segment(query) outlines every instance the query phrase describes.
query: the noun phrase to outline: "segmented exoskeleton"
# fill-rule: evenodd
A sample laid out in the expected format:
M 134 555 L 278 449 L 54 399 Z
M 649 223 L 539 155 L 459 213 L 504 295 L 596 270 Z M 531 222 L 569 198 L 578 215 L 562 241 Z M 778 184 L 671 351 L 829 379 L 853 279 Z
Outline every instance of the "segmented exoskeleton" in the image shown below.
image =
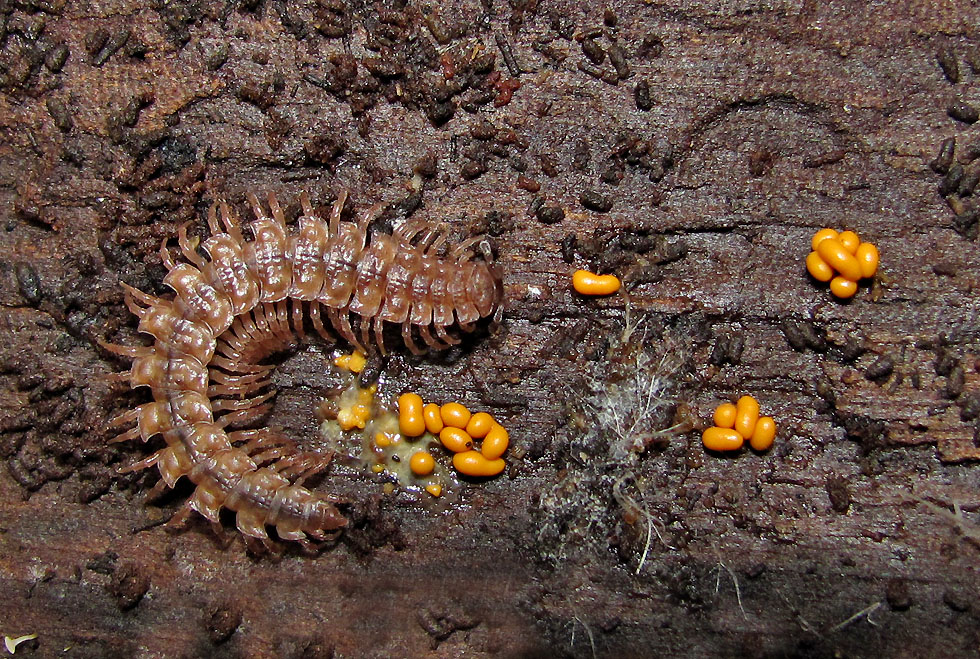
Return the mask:
M 447 236 L 438 229 L 406 222 L 390 235 L 366 233 L 373 214 L 364 213 L 356 223 L 340 220 L 347 193 L 340 194 L 326 222 L 315 215 L 305 192 L 300 198 L 303 213 L 292 232 L 274 195 L 269 194 L 269 213 L 250 195 L 256 218 L 249 226 L 253 238 L 248 241 L 226 203 L 213 205 L 207 217 L 211 235 L 199 245 L 181 227 L 177 244 L 186 262 L 175 261 L 165 241 L 160 251 L 168 273 L 163 280 L 175 293 L 173 300 L 152 296 L 123 284 L 128 308 L 139 317 L 139 330 L 153 337 L 153 346 L 133 347 L 103 344 L 108 350 L 134 359 L 130 370 L 117 375 L 134 387 L 149 387 L 154 399 L 115 418 L 114 427 L 136 424 L 114 442 L 162 435 L 168 446 L 129 468 L 129 472 L 156 465 L 163 477 L 158 489 L 186 476 L 198 486 L 177 519 L 196 511 L 217 525 L 221 507 L 237 512 L 237 528 L 247 537 L 270 542 L 265 526 L 274 526 L 280 538 L 310 546 L 308 536 L 321 540 L 347 523 L 332 497 L 304 488 L 305 479 L 327 467 L 329 456 L 297 450 L 293 442 L 269 428 L 229 430 L 256 424 L 269 409 L 271 365 L 260 362 L 305 338 L 306 321 L 317 332 L 332 342 L 324 321 L 341 337 L 362 351 L 385 351 L 384 324 L 400 325 L 403 342 L 414 353 L 421 354 L 417 336 L 426 348 L 439 351 L 461 341 L 449 329 L 468 331 L 484 316 L 500 321 L 502 286 L 489 245 L 481 238 L 473 238 L 442 254 Z

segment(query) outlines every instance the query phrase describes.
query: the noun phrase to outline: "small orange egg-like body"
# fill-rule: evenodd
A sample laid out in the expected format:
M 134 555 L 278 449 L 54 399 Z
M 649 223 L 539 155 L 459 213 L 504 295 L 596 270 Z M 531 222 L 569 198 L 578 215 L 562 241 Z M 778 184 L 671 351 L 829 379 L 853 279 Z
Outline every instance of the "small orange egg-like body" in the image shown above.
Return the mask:
M 437 484 L 430 484 L 425 487 L 425 489 L 431 496 L 436 497 L 441 496 L 442 492 L 442 486 Z
M 824 261 L 844 278 L 856 281 L 861 278 L 861 268 L 855 256 L 846 250 L 839 240 L 832 238 L 828 238 L 821 241 L 817 246 L 817 252 Z
M 484 438 L 494 425 L 495 421 L 491 415 L 485 412 L 478 412 L 471 417 L 465 428 L 466 432 L 473 438 Z
M 481 445 L 481 452 L 483 456 L 489 460 L 500 458 L 507 449 L 509 445 L 509 435 L 505 428 L 498 423 L 494 423 Z
M 613 275 L 598 275 L 586 270 L 577 270 L 573 275 L 573 287 L 575 291 L 583 295 L 598 296 L 610 295 L 618 291 L 621 285 L 620 280 Z
M 483 477 L 494 476 L 502 472 L 506 464 L 503 459 L 499 459 L 489 460 L 480 453 L 476 451 L 467 451 L 458 453 L 453 456 L 453 464 L 455 469 L 463 474 L 471 476 L 479 476 Z
M 764 451 L 769 449 L 773 444 L 776 433 L 776 425 L 774 421 L 771 417 L 760 417 L 756 425 L 755 431 L 749 439 L 750 446 L 757 451 Z
M 369 406 L 361 404 L 356 404 L 348 408 L 342 409 L 337 413 L 337 421 L 342 430 L 347 431 L 355 428 L 364 429 L 367 421 L 371 418 Z
M 717 451 L 729 451 L 741 449 L 745 439 L 736 431 L 732 429 L 715 427 L 711 427 L 703 431 L 702 438 L 703 444 L 706 449 Z
M 830 281 L 834 275 L 834 271 L 820 256 L 816 251 L 811 251 L 806 258 L 806 267 L 809 274 L 819 281 L 824 282 Z
M 429 403 L 424 406 L 423 411 L 423 416 L 426 430 L 434 435 L 438 435 L 445 425 L 441 416 L 441 409 L 439 405 L 435 403 Z
M 734 429 L 744 437 L 749 437 L 753 434 L 759 415 L 759 403 L 751 396 L 743 396 L 737 401 L 736 408 L 736 415 Z
M 813 237 L 811 241 L 811 247 L 814 252 L 817 248 L 817 245 L 823 240 L 827 238 L 837 238 L 838 232 L 830 228 L 824 228 L 817 232 Z
M 853 297 L 856 293 L 858 289 L 857 282 L 840 276 L 838 276 L 831 280 L 830 285 L 830 290 L 836 297 L 845 299 Z
M 366 357 L 363 353 L 355 352 L 350 354 L 340 355 L 334 359 L 334 364 L 339 367 L 347 369 L 355 373 L 361 373 L 366 365 Z
M 443 423 L 447 426 L 461 429 L 465 428 L 472 415 L 468 409 L 463 405 L 459 403 L 447 403 L 441 406 L 440 412 Z
M 463 429 L 447 426 L 439 434 L 440 442 L 450 451 L 457 453 L 471 450 L 473 446 L 473 440 Z
M 408 437 L 417 437 L 421 435 L 425 432 L 426 428 L 423 416 L 423 402 L 421 398 L 418 394 L 410 393 L 405 393 L 398 398 L 399 418 L 399 425 L 401 433 Z
M 375 436 L 375 443 L 377 447 L 386 448 L 392 444 L 391 438 L 387 434 L 378 432 Z
M 729 429 L 734 428 L 736 417 L 736 406 L 731 403 L 723 403 L 716 408 L 713 417 L 713 421 L 716 426 Z
M 868 243 L 861 243 L 858 247 L 855 255 L 860 265 L 863 277 L 868 278 L 873 277 L 877 270 L 879 263 L 879 252 L 875 245 Z
M 410 467 L 413 473 L 419 476 L 425 476 L 431 474 L 435 467 L 435 462 L 433 457 L 429 452 L 421 451 L 412 455 L 410 459 Z
M 840 233 L 837 238 L 838 240 L 847 251 L 853 255 L 860 244 L 860 239 L 855 232 L 848 230 Z

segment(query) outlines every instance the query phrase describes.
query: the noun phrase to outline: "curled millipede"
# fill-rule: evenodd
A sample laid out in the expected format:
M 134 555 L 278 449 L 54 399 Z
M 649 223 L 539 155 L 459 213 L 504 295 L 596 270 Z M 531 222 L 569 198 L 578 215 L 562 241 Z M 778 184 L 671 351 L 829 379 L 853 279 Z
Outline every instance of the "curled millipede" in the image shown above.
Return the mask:
M 139 319 L 139 331 L 154 337 L 154 345 L 136 347 L 102 344 L 109 351 L 133 359 L 131 370 L 112 376 L 135 387 L 149 387 L 154 399 L 116 417 L 113 427 L 133 426 L 112 441 L 124 441 L 161 435 L 168 446 L 124 470 L 133 471 L 156 465 L 162 477 L 157 492 L 186 475 L 197 487 L 174 521 L 182 521 L 194 510 L 218 526 L 221 507 L 237 512 L 237 527 L 245 537 L 271 543 L 265 526 L 274 526 L 279 537 L 312 547 L 309 537 L 323 541 L 348 522 L 336 507 L 337 499 L 303 487 L 304 480 L 326 468 L 331 456 L 297 449 L 292 441 L 268 427 L 253 428 L 270 409 L 272 365 L 262 363 L 269 355 L 296 346 L 306 335 L 307 325 L 329 341 L 335 340 L 324 325 L 324 317 L 335 333 L 360 350 L 385 352 L 385 324 L 400 325 L 402 341 L 413 353 L 423 354 L 416 337 L 429 349 L 442 350 L 461 341 L 449 329 L 471 330 L 481 318 L 501 319 L 502 285 L 488 242 L 478 236 L 445 251 L 446 235 L 441 229 L 407 221 L 392 233 L 368 236 L 367 228 L 377 211 L 362 214 L 356 223 L 340 220 L 347 193 L 340 193 L 326 222 L 315 215 L 306 193 L 300 197 L 303 213 L 291 233 L 275 196 L 270 193 L 268 213 L 253 195 L 248 196 L 256 218 L 249 226 L 253 239 L 246 240 L 236 218 L 225 203 L 212 206 L 207 219 L 211 235 L 199 246 L 181 226 L 177 243 L 186 262 L 175 261 L 165 240 L 160 253 L 168 272 L 163 281 L 176 293 L 172 299 L 155 297 L 123 284 L 127 306 Z

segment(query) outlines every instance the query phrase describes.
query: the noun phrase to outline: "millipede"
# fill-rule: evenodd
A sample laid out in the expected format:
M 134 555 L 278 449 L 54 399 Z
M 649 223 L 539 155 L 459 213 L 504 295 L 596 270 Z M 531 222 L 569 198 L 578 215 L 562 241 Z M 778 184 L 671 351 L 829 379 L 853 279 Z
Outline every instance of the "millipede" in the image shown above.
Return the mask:
M 162 478 L 149 494 L 150 498 L 186 475 L 196 488 L 172 521 L 181 522 L 194 510 L 220 529 L 220 509 L 235 511 L 238 530 L 247 538 L 273 545 L 266 527 L 274 527 L 279 538 L 297 542 L 310 549 L 340 532 L 347 522 L 334 497 L 304 487 L 305 480 L 327 468 L 331 455 L 299 450 L 295 442 L 270 427 L 256 427 L 271 409 L 273 364 L 264 363 L 276 353 L 298 346 L 310 329 L 332 343 L 341 337 L 358 350 L 386 354 L 385 330 L 400 325 L 401 342 L 414 354 L 443 350 L 461 341 L 457 331 L 469 332 L 485 317 L 498 325 L 502 315 L 502 282 L 489 242 L 480 235 L 449 247 L 445 226 L 407 220 L 390 233 L 367 233 L 379 207 L 361 213 L 354 222 L 340 219 L 348 194 L 341 192 L 324 221 L 316 215 L 306 192 L 300 195 L 302 212 L 291 232 L 275 195 L 269 194 L 267 211 L 252 193 L 247 196 L 256 218 L 246 226 L 252 237 L 247 239 L 235 214 L 224 201 L 211 206 L 207 219 L 210 236 L 203 241 L 188 236 L 187 224 L 178 229 L 177 242 L 183 260 L 175 260 L 165 239 L 159 251 L 167 273 L 162 282 L 174 292 L 172 299 L 150 295 L 122 283 L 126 306 L 139 318 L 138 331 L 153 337 L 153 345 L 136 347 L 102 343 L 110 352 L 133 359 L 131 369 L 112 376 L 134 388 L 149 387 L 153 400 L 120 414 L 110 424 L 123 432 L 111 441 L 116 442 L 162 436 L 167 446 L 122 471 L 136 471 L 156 465 Z

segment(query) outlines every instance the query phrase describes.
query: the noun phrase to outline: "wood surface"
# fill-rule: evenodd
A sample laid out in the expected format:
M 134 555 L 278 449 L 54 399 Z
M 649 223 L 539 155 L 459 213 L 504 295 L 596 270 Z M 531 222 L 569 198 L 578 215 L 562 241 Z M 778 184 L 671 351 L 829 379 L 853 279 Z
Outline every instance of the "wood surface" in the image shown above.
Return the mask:
M 980 645 L 980 482 L 977 416 L 980 411 L 980 269 L 972 188 L 938 174 L 929 166 L 946 138 L 956 138 L 954 161 L 967 158 L 980 136 L 968 113 L 980 104 L 980 12 L 972 2 L 681 1 L 386 3 L 248 0 L 233 3 L 40 0 L 0 2 L 0 523 L 0 635 L 36 634 L 16 655 L 90 657 L 975 656 Z M 294 219 L 302 190 L 324 207 L 346 189 L 356 210 L 384 203 L 389 224 L 405 217 L 449 224 L 454 239 L 488 231 L 504 271 L 506 314 L 502 332 L 474 337 L 446 356 L 414 360 L 402 349 L 380 367 L 382 397 L 410 389 L 434 401 L 458 400 L 501 418 L 514 440 L 503 477 L 464 485 L 438 507 L 382 492 L 379 481 L 340 460 L 317 487 L 349 499 L 350 531 L 314 557 L 290 546 L 279 558 L 247 551 L 229 519 L 222 540 L 199 518 L 175 532 L 161 526 L 190 492 L 186 484 L 144 506 L 157 474 L 117 473 L 146 454 L 146 446 L 108 444 L 107 419 L 147 398 L 105 377 L 126 367 L 96 342 L 139 342 L 118 282 L 164 295 L 158 245 L 187 221 L 198 235 L 211 202 L 224 198 L 247 216 L 246 192 L 276 194 Z M 881 273 L 848 303 L 838 302 L 802 268 L 812 234 L 823 226 L 852 229 L 881 249 Z M 327 346 L 312 345 L 282 361 L 274 420 L 300 441 L 316 446 L 314 408 L 334 381 Z M 699 439 L 717 403 L 751 393 L 778 423 L 776 446 L 767 453 L 706 454 Z M 589 410 L 628 390 L 640 355 L 640 378 L 665 377 L 671 401 L 621 438 Z M 628 298 L 582 299 L 568 285 L 576 267 L 609 269 L 627 280 Z M 647 450 L 618 450 L 633 440 Z

